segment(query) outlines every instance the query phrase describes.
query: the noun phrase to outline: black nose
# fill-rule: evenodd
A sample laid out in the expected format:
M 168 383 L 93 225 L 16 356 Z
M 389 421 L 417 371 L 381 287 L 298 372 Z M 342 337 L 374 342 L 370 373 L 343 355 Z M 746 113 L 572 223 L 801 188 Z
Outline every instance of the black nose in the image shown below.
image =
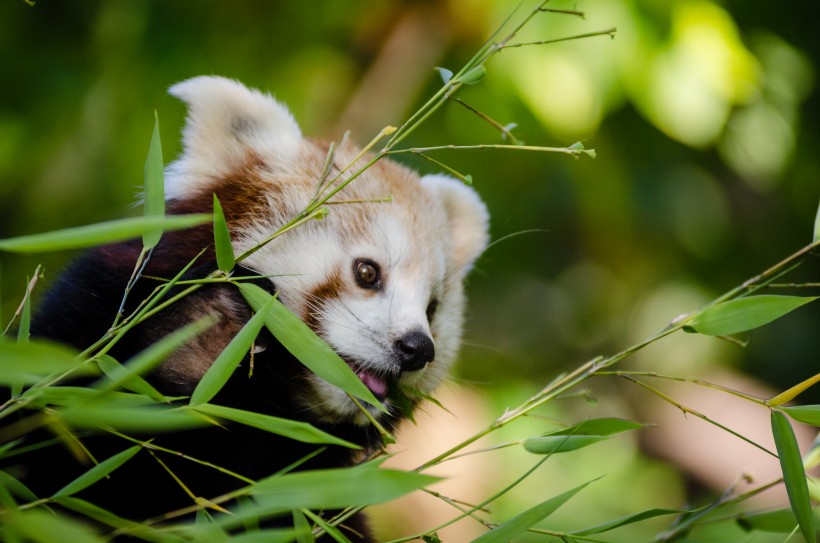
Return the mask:
M 394 350 L 400 362 L 402 371 L 415 371 L 420 369 L 433 360 L 435 356 L 435 350 L 433 342 L 429 336 L 421 332 L 415 331 L 409 333 L 397 340 L 394 346 Z

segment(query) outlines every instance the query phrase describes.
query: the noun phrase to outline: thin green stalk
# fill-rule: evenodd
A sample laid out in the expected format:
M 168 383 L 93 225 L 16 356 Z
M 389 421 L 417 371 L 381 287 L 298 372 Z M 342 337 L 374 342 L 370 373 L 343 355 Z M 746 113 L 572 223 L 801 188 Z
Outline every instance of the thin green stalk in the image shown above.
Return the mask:
M 570 147 L 554 147 L 501 144 L 454 145 L 446 145 L 426 147 L 418 147 L 392 150 L 385 153 L 391 155 L 411 153 L 419 154 L 431 151 L 444 150 L 468 150 L 491 149 L 504 149 L 528 151 L 551 152 L 565 154 L 576 157 L 589 152 L 589 149 L 574 149 Z
M 607 29 L 598 31 L 574 35 L 560 38 L 529 42 L 523 42 L 503 45 L 501 48 L 506 49 L 521 47 L 535 45 L 543 45 L 593 37 L 602 36 L 607 36 L 614 38 L 617 28 L 612 27 Z
M 662 374 L 656 372 L 636 371 L 601 371 L 596 374 L 601 376 L 610 375 L 624 377 L 634 376 L 647 377 L 670 380 L 681 382 L 686 382 L 718 390 L 752 402 L 762 406 L 766 406 L 766 399 L 747 394 L 733 389 L 702 380 Z

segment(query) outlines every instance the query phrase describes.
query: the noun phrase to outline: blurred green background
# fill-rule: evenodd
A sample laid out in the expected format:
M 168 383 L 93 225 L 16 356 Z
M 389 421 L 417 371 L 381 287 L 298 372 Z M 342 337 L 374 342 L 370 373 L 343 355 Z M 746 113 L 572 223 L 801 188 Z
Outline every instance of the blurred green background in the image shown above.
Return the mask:
M 820 50 L 812 1 L 784 4 L 754 0 L 555 0 L 550 7 L 583 10 L 587 18 L 543 13 L 520 35 L 521 41 L 536 41 L 617 27 L 617 36 L 506 50 L 488 63 L 488 77 L 459 96 L 502 124 L 516 123 L 515 135 L 530 145 L 564 146 L 582 140 L 599 158 L 575 160 L 559 155 L 497 150 L 439 152 L 434 157 L 471 177 L 491 210 L 493 244 L 469 279 L 470 307 L 463 356 L 448 394 L 477 419 L 473 423 L 430 408 L 432 415 L 474 431 L 563 372 L 596 355 L 616 352 L 754 275 L 809 242 L 820 195 L 820 97 L 816 76 Z M 397 125 L 441 84 L 434 65 L 458 70 L 517 3 L 504 0 L 255 2 L 90 0 L 75 2 L 5 0 L 0 9 L 0 238 L 133 215 L 156 108 L 159 117 L 166 161 L 177 155 L 184 108 L 165 92 L 175 82 L 200 74 L 220 74 L 268 91 L 289 105 L 307 135 L 333 139 L 350 129 L 355 140 L 365 143 L 385 125 Z M 640 438 L 566 461 L 497 510 L 501 519 L 532 502 L 540 491 L 552 494 L 606 472 L 617 472 L 588 503 L 567 511 L 566 524 L 574 528 L 649 506 L 679 507 L 725 485 L 679 460 L 665 438 Z M 765 391 L 786 388 L 818 371 L 820 307 L 810 305 L 751 335 L 746 349 L 712 339 L 684 335 L 642 352 L 622 367 L 719 380 L 728 386 Z M 653 423 L 663 412 L 678 424 L 669 433 L 688 436 L 688 421 L 637 388 L 611 378 L 590 383 L 598 406 L 579 400 L 562 400 L 548 414 L 569 423 L 581 417 L 617 414 Z M 498 132 L 458 104 L 450 104 L 409 138 L 412 145 L 503 143 Z M 51 281 L 72 254 L 1 256 L 2 316 L 9 320 L 36 265 L 42 262 Z M 473 468 L 491 482 L 519 458 L 501 456 L 494 468 Z M 788 281 L 818 281 L 816 259 L 789 277 Z M 532 420 L 505 437 L 513 440 L 551 424 Z M 768 416 L 764 411 L 749 427 L 767 432 Z M 380 524 L 387 534 L 397 513 L 386 512 Z M 407 159 L 417 170 L 434 171 L 430 162 Z M 690 452 L 696 463 L 713 462 L 709 453 Z M 820 392 L 807 392 L 803 403 L 818 403 Z M 421 438 L 435 452 L 448 444 Z M 725 408 L 717 403 L 711 415 L 718 419 Z M 702 392 L 689 389 L 693 403 Z M 723 533 L 715 541 L 735 540 Z

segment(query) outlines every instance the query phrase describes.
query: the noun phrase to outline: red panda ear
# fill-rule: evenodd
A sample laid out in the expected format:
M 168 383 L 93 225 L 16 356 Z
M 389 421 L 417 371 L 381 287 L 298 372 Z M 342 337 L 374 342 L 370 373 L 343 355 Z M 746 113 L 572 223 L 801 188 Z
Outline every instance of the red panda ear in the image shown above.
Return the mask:
M 475 191 L 460 181 L 445 175 L 438 174 L 422 176 L 421 182 L 444 206 L 448 218 L 453 246 L 455 265 L 464 275 L 470 270 L 474 262 L 487 246 L 489 239 L 489 216 L 486 206 Z
M 273 164 L 294 154 L 303 140 L 300 128 L 287 108 L 273 99 L 270 95 L 248 88 L 233 80 L 214 76 L 200 76 L 179 83 L 171 87 L 168 92 L 188 104 L 188 113 L 183 135 L 183 154 L 169 169 L 169 176 L 167 189 L 169 198 L 178 197 L 210 177 L 222 175 L 246 164 L 252 158 Z

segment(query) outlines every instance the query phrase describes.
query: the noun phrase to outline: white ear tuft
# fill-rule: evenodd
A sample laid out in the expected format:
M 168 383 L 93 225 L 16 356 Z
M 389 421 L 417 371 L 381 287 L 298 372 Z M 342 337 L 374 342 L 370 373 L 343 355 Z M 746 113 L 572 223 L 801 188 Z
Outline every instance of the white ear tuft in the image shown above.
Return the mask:
M 302 135 L 298 125 L 286 107 L 273 99 L 270 95 L 248 88 L 234 80 L 213 76 L 200 76 L 178 83 L 169 89 L 170 94 L 184 101 L 188 106 L 188 115 L 183 134 L 183 154 L 169 169 L 168 198 L 176 197 L 205 177 L 224 174 L 245 163 L 251 153 L 270 162 L 292 155 L 300 145 Z
M 457 179 L 441 174 L 423 176 L 420 181 L 436 198 L 442 202 L 447 213 L 453 242 L 455 263 L 462 274 L 466 274 L 471 268 L 474 262 L 487 246 L 489 239 L 489 214 L 485 205 L 476 192 Z

